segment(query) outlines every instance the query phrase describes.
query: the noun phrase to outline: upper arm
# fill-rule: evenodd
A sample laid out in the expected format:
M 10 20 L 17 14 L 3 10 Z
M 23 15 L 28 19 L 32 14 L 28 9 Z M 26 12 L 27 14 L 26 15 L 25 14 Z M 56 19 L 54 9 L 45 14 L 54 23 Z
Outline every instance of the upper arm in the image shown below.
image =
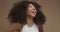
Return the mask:
M 5 30 L 5 32 L 12 32 L 18 30 L 20 30 L 22 27 L 22 25 L 18 23 L 11 23 Z

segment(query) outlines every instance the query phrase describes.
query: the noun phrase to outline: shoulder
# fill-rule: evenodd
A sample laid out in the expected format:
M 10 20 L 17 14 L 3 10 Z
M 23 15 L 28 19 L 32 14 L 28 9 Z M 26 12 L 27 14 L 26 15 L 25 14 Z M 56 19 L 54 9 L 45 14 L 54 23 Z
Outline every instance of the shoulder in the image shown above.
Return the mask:
M 9 26 L 14 26 L 18 28 L 19 29 L 21 29 L 23 25 L 19 23 L 13 23 Z
M 12 23 L 4 30 L 7 32 L 16 31 L 21 29 L 22 27 L 22 25 L 18 23 Z

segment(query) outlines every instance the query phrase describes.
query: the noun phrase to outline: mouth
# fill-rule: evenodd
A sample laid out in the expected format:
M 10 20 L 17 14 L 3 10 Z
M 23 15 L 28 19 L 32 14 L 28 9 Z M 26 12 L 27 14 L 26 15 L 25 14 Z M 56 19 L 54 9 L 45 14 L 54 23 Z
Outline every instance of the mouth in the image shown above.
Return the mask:
M 37 12 L 33 10 L 33 11 L 30 12 L 35 13 Z
M 36 12 L 31 12 L 34 13 Z
M 36 14 L 36 12 L 31 12 L 34 14 Z
M 34 13 L 36 12 L 31 12 Z

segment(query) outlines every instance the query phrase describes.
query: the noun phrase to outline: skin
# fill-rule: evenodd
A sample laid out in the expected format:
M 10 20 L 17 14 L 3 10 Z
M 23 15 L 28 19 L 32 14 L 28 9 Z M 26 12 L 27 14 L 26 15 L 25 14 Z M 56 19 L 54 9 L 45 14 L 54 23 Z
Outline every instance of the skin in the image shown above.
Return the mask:
M 34 6 L 35 5 L 29 4 L 28 8 L 26 12 L 27 16 L 27 19 L 26 17 L 28 27 L 31 27 L 33 24 L 33 19 L 36 15 L 36 11 L 37 12 Z M 7 30 L 6 28 L 4 32 L 14 32 L 15 30 L 22 29 L 22 25 L 18 23 L 12 23 L 12 25 L 11 23 L 9 27 L 7 27 Z
M 34 18 L 36 14 L 36 12 L 37 12 L 35 7 L 33 6 L 35 5 L 29 4 L 28 8 L 26 12 L 27 16 L 30 17 Z
M 37 11 L 35 7 L 33 6 L 35 5 L 29 4 L 27 11 L 26 12 L 27 16 L 26 20 L 27 18 L 27 24 L 30 28 L 33 24 L 33 19 L 35 16 Z
M 11 23 L 13 24 L 9 24 L 11 25 L 7 27 L 4 32 L 13 32 L 17 30 L 22 28 L 22 25 L 18 23 Z

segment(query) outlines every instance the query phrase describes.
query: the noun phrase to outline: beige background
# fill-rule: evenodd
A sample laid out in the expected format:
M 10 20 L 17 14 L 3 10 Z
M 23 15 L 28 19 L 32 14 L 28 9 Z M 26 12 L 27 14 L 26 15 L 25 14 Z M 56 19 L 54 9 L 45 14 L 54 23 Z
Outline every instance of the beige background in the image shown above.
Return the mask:
M 46 23 L 44 27 L 44 32 L 60 32 L 60 0 L 38 0 L 38 2 L 42 7 L 42 12 L 46 15 L 47 19 Z M 7 19 L 6 18 L 8 15 L 9 11 L 12 7 L 13 3 L 18 2 L 16 1 L 21 1 L 19 0 L 0 0 L 0 32 L 3 32 L 6 27 L 8 27 L 9 23 Z

